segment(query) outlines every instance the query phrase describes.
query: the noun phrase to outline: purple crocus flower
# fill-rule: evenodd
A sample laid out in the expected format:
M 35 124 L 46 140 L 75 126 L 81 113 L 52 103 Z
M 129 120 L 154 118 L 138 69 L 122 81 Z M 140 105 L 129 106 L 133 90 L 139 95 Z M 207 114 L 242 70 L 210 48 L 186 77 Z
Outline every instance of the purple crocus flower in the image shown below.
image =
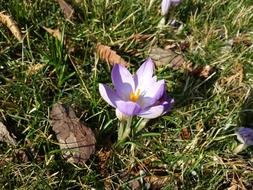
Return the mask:
M 236 133 L 238 140 L 242 143 L 246 145 L 253 145 L 253 129 L 249 128 L 241 127 L 237 129 Z
M 179 4 L 182 0 L 162 0 L 161 7 L 161 12 L 162 16 L 163 16 L 167 15 L 171 6 L 175 6 Z
M 157 80 L 157 76 L 153 76 L 154 64 L 150 58 L 148 58 L 137 71 L 135 75 L 131 75 L 131 73 L 123 66 L 119 64 L 115 64 L 112 70 L 112 82 L 114 86 L 114 90 L 104 84 L 99 84 L 99 91 L 103 99 L 109 104 L 127 116 L 131 116 L 136 115 L 145 118 L 155 118 L 162 115 L 168 111 L 169 111 L 174 100 L 166 96 L 165 85 L 165 80 Z

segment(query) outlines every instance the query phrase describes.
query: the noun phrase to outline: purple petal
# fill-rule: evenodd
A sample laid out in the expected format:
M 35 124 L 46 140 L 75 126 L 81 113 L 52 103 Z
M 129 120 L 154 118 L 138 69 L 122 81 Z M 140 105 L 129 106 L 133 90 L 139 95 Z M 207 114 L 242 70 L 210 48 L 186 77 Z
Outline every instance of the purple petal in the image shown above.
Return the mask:
M 141 111 L 138 115 L 139 116 L 144 118 L 148 118 L 150 119 L 158 117 L 166 113 L 171 110 L 171 108 L 174 102 L 174 99 L 169 98 L 164 92 L 164 97 L 165 99 L 162 98 L 158 104 L 154 106 L 149 107 Z
M 119 64 L 115 64 L 112 70 L 112 81 L 116 91 L 119 96 L 124 100 L 129 100 L 130 93 L 134 91 L 135 87 L 133 78 L 130 72 L 123 66 Z
M 114 107 L 116 107 L 116 103 L 115 102 L 119 100 L 119 98 L 115 91 L 111 89 L 111 88 L 104 84 L 101 84 L 100 82 L 99 86 L 99 90 L 100 94 L 105 101 L 109 104 Z
M 159 105 L 151 107 L 145 109 L 141 111 L 141 112 L 137 115 L 143 118 L 147 118 L 151 119 L 156 118 L 160 116 L 164 113 L 164 106 L 162 105 Z
M 158 101 L 163 95 L 165 91 L 165 81 L 163 80 L 161 80 L 149 85 L 147 89 L 142 93 L 143 95 L 144 96 L 140 98 L 140 104 L 142 108 L 145 108 L 151 105 L 152 105 Z
M 175 102 L 173 98 L 171 98 L 167 97 L 167 95 L 166 95 L 165 94 L 164 98 L 163 98 L 160 100 L 162 105 L 164 106 L 164 114 L 171 110 L 172 106 L 174 103 Z M 165 99 L 165 95 L 166 97 Z
M 249 128 L 240 127 L 236 132 L 237 137 L 240 142 L 247 145 L 253 145 L 253 129 Z
M 151 58 L 148 58 L 140 67 L 137 71 L 134 77 L 135 87 L 136 85 L 136 90 L 141 89 L 145 89 L 146 87 L 146 86 L 150 85 L 150 82 L 154 81 L 153 77 L 154 68 L 154 64 Z
M 162 0 L 161 8 L 161 12 L 162 16 L 166 16 L 164 15 L 168 14 L 169 9 L 171 5 L 171 0 Z
M 119 111 L 128 116 L 131 116 L 136 115 L 140 112 L 141 108 L 140 107 L 137 103 L 130 101 L 124 101 L 120 100 L 116 102 L 116 105 L 119 110 Z

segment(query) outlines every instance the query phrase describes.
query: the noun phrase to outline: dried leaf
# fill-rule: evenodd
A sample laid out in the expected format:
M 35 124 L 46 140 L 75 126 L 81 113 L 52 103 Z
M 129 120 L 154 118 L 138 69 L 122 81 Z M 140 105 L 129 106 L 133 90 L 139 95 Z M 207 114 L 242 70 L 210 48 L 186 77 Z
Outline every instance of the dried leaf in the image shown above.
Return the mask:
M 185 140 L 189 140 L 191 135 L 190 134 L 189 130 L 185 127 L 186 128 L 182 128 L 180 135 L 181 138 Z
M 236 37 L 232 39 L 233 44 L 232 44 L 233 46 L 240 45 L 242 45 L 240 44 L 250 47 L 248 46 L 252 45 L 253 40 L 252 38 L 252 34 L 251 36 L 244 34 L 245 35 L 241 35 Z
M 60 6 L 61 9 L 64 14 L 65 18 L 69 20 L 71 20 L 71 18 L 73 18 L 74 13 L 74 9 L 68 4 L 63 0 L 56 0 Z
M 53 130 L 56 134 L 58 142 L 59 141 L 63 156 L 69 162 L 79 163 L 83 163 L 88 160 L 91 155 L 95 152 L 95 145 L 96 141 L 95 136 L 91 129 L 85 126 L 79 121 L 74 112 L 72 108 L 67 108 L 60 104 L 55 104 L 52 109 L 50 114 Z
M 26 72 L 28 76 L 33 75 L 36 73 L 46 65 L 47 64 L 35 64 L 37 65 L 33 65 L 28 68 L 27 72 Z
M 100 58 L 106 61 L 107 63 L 112 65 L 117 64 L 121 64 L 127 67 L 131 65 L 127 62 L 116 53 L 115 51 L 111 50 L 111 48 L 109 46 L 103 45 L 99 43 L 96 46 L 96 50 Z
M 10 136 L 9 132 L 6 127 L 1 121 L 0 123 L 0 141 L 4 142 L 11 145 L 15 145 L 17 144 L 16 140 L 12 137 Z
M 103 150 L 102 150 L 97 153 L 99 160 L 100 174 L 104 179 L 104 189 L 109 190 L 113 187 L 111 186 L 113 182 L 112 183 L 112 179 L 108 176 L 110 176 L 110 174 L 107 168 L 109 159 L 110 159 L 111 153 L 111 151 Z
M 60 41 L 61 41 L 62 37 L 62 35 L 59 29 L 57 28 L 58 29 L 54 29 L 48 28 L 43 26 L 43 30 L 44 29 L 50 34 L 56 38 Z
M 177 57 L 177 54 L 170 50 L 169 49 L 165 50 L 161 48 L 157 47 L 154 47 L 151 49 L 150 56 L 154 61 L 157 67 L 161 66 L 165 66 L 170 64 L 171 61 Z
M 168 176 L 145 176 L 144 179 L 145 182 L 149 183 L 151 187 L 149 188 L 153 190 L 158 190 L 164 187 L 170 183 L 171 182 L 171 178 Z
M 191 74 L 194 75 L 206 78 L 210 75 L 210 72 L 211 74 L 214 70 L 214 68 L 210 67 L 212 66 L 206 65 L 205 66 L 194 68 L 196 69 L 192 70 Z
M 239 87 L 237 86 L 242 86 L 243 82 L 244 73 L 244 69 L 242 64 L 235 64 L 233 68 L 232 69 L 232 74 L 226 77 L 224 77 L 221 79 L 219 80 L 221 80 L 221 84 L 224 85 L 230 86 L 234 86 Z
M 214 70 L 211 66 L 207 65 L 199 67 L 193 67 L 193 66 L 192 62 L 188 61 L 187 62 L 183 56 L 184 55 L 177 54 L 171 50 L 169 49 L 163 49 L 158 47 L 154 47 L 151 49 L 150 56 L 154 61 L 157 67 L 163 66 L 167 66 L 171 67 L 176 70 L 181 70 L 185 72 L 187 72 L 195 76 L 197 76 L 207 78 Z
M 1 11 L 3 12 L 0 12 L 0 22 L 7 26 L 12 33 L 16 38 L 17 39 L 19 40 L 17 41 L 22 41 L 22 36 L 21 32 L 16 23 L 11 17 L 11 16 L 5 14 L 5 11 Z
M 4 155 L 0 155 L 0 166 L 1 168 L 5 166 L 10 162 L 12 162 L 13 158 L 13 157 L 8 156 Z

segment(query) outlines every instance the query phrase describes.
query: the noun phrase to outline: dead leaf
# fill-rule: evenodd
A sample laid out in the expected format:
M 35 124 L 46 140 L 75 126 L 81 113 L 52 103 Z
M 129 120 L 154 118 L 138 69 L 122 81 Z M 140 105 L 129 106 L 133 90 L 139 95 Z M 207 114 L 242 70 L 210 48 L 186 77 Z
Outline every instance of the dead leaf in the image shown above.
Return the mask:
M 9 132 L 6 127 L 1 121 L 0 123 L 0 141 L 4 142 L 10 145 L 15 145 L 17 144 L 16 140 L 12 137 L 11 137 Z
M 12 162 L 13 158 L 13 157 L 8 156 L 4 155 L 0 155 L 0 166 L 1 168 L 5 166 L 10 162 Z
M 57 28 L 58 29 L 54 29 L 48 28 L 43 26 L 43 30 L 44 29 L 50 34 L 56 38 L 60 41 L 61 41 L 62 37 L 62 35 L 59 29 Z
M 210 72 L 211 74 L 214 70 L 214 68 L 210 67 L 212 66 L 206 65 L 205 66 L 194 68 L 196 69 L 192 70 L 191 74 L 194 75 L 206 78 L 210 75 Z
M 8 145 L 12 145 L 16 146 L 17 145 L 17 141 L 11 136 L 5 125 L 1 122 L 0 123 L 0 141 L 7 143 Z M 1 165 L 1 164 L 5 163 L 11 160 L 12 162 L 13 158 L 17 158 L 19 160 L 23 162 L 28 162 L 28 158 L 26 154 L 23 150 L 18 149 L 14 149 L 13 152 L 15 156 L 11 158 L 9 157 L 5 158 L 7 159 L 0 160 L 0 167 Z
M 171 178 L 168 176 L 145 176 L 144 179 L 145 182 L 150 184 L 150 189 L 155 190 L 159 190 L 167 185 L 171 182 Z
M 108 64 L 112 65 L 116 64 L 120 64 L 126 67 L 128 67 L 131 65 L 127 62 L 120 56 L 108 46 L 100 44 L 99 42 L 96 46 L 96 50 L 98 54 L 101 59 L 106 61 Z
M 244 45 L 248 47 L 251 45 L 252 45 L 253 39 L 252 41 L 252 36 L 251 36 L 244 34 L 239 36 L 238 36 L 232 39 L 233 44 L 232 44 L 233 46 Z
M 58 39 L 60 42 L 62 39 L 62 34 L 60 30 L 58 29 L 60 28 L 53 29 L 42 26 L 43 28 L 44 29 L 50 34 L 54 37 Z M 63 43 L 68 51 L 69 54 L 73 53 L 75 51 L 75 47 L 73 45 L 72 41 L 64 36 Z
M 184 72 L 188 72 L 190 74 L 195 76 L 207 78 L 214 70 L 211 66 L 207 65 L 198 67 L 194 67 L 192 63 L 192 62 L 185 60 L 185 57 L 184 59 L 183 55 L 178 54 L 169 49 L 163 49 L 158 47 L 154 47 L 151 49 L 150 56 L 154 61 L 157 67 L 163 66 L 167 66 L 172 68 L 175 70 L 180 70 Z
M 74 9 L 68 4 L 63 0 L 56 0 L 60 6 L 61 9 L 66 19 L 71 20 L 73 17 L 74 13 Z
M 189 140 L 191 135 L 190 134 L 189 130 L 185 127 L 186 128 L 182 128 L 180 135 L 181 138 L 185 140 Z
M 108 190 L 112 188 L 112 186 L 111 186 L 113 182 L 112 183 L 112 179 L 108 176 L 110 176 L 110 174 L 107 167 L 108 167 L 108 162 L 110 158 L 111 154 L 111 151 L 107 150 L 102 150 L 104 149 L 100 150 L 97 154 L 99 161 L 99 168 L 100 168 L 99 170 L 100 174 L 104 179 L 104 189 Z
M 28 76 L 34 75 L 36 73 L 43 68 L 46 64 L 38 64 L 30 66 L 26 72 Z
M 3 12 L 0 12 L 0 22 L 7 26 L 12 33 L 16 38 L 17 39 L 21 42 L 23 38 L 22 37 L 21 31 L 20 30 L 16 23 L 11 17 L 12 16 L 7 15 L 5 11 L 1 11 Z
M 233 86 L 242 86 L 244 74 L 244 69 L 242 64 L 238 63 L 239 64 L 235 64 L 233 68 L 232 67 L 231 75 L 227 76 L 228 77 L 224 77 L 221 79 L 221 83 L 222 85 Z
M 63 157 L 67 159 L 68 162 L 81 163 L 86 162 L 89 158 L 95 151 L 95 145 L 96 141 L 95 136 L 91 129 L 83 125 L 76 116 L 72 108 L 71 107 L 67 108 L 60 104 L 55 104 L 52 109 L 50 114 L 53 130 L 56 134 L 57 139 L 59 142 L 60 148 L 62 151 Z

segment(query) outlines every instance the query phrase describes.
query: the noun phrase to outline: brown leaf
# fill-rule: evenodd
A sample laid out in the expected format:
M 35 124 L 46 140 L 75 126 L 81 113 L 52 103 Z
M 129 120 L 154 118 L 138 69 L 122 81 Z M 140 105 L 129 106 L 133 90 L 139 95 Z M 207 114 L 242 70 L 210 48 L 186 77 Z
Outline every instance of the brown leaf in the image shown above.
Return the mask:
M 159 190 L 167 185 L 171 182 L 171 178 L 168 176 L 145 176 L 144 179 L 144 181 L 150 184 L 151 185 L 150 189 L 155 190 Z
M 12 33 L 16 38 L 17 39 L 20 41 L 22 41 L 22 36 L 21 32 L 16 23 L 11 17 L 12 16 L 7 15 L 5 11 L 1 11 L 3 12 L 0 12 L 0 22 L 7 26 Z
M 97 153 L 99 160 L 100 175 L 104 178 L 104 189 L 108 190 L 112 188 L 112 181 L 110 177 L 109 178 L 110 174 L 107 168 L 108 166 L 108 162 L 110 158 L 111 154 L 111 151 L 103 150 L 102 150 Z
M 151 49 L 150 56 L 154 61 L 157 67 L 161 66 L 165 66 L 170 64 L 172 60 L 176 58 L 177 56 L 178 55 L 169 49 L 165 50 L 161 48 L 157 47 L 154 47 Z
M 240 44 L 247 46 L 248 46 L 252 45 L 253 39 L 252 41 L 252 36 L 250 36 L 245 34 L 243 35 L 238 36 L 233 39 L 232 38 L 233 43 L 233 47 L 235 45 L 242 45 Z
M 177 54 L 171 50 L 169 49 L 163 49 L 158 47 L 154 47 L 151 49 L 150 56 L 154 61 L 157 67 L 164 66 L 168 66 L 174 69 L 175 70 L 180 70 L 184 72 L 187 72 L 192 75 L 207 78 L 214 70 L 211 66 L 207 65 L 199 67 L 194 67 L 191 61 L 186 61 L 183 55 Z
M 72 108 L 67 108 L 60 104 L 55 104 L 52 109 L 50 114 L 53 130 L 56 134 L 57 139 L 59 142 L 60 147 L 62 151 L 63 157 L 69 162 L 79 163 L 83 163 L 88 160 L 91 155 L 95 152 L 95 145 L 96 141 L 95 136 L 91 129 L 85 126 L 79 121 L 74 112 Z
M 104 60 L 109 64 L 113 65 L 116 64 L 120 64 L 127 67 L 131 65 L 122 58 L 114 51 L 108 46 L 100 44 L 99 42 L 96 46 L 96 50 L 100 58 Z
M 16 140 L 12 137 L 10 136 L 9 132 L 6 127 L 1 121 L 0 123 L 0 141 L 4 142 L 10 145 L 15 145 L 17 144 Z
M 185 127 L 186 128 L 182 128 L 180 135 L 181 138 L 185 140 L 189 140 L 191 135 L 188 129 Z
M 191 74 L 194 75 L 206 78 L 214 71 L 214 68 L 210 67 L 212 66 L 206 65 L 205 66 L 194 68 L 196 69 L 192 70 Z
M 74 9 L 68 4 L 63 0 L 56 0 L 60 6 L 61 9 L 66 19 L 71 20 L 73 17 L 74 13 Z
M 48 28 L 43 26 L 43 30 L 44 29 L 50 34 L 56 38 L 60 41 L 61 41 L 62 37 L 62 35 L 59 29 L 57 28 L 58 29 L 54 29 Z
M 37 65 L 33 65 L 28 68 L 27 72 L 26 72 L 28 76 L 33 75 L 36 73 L 46 65 L 47 64 L 35 64 Z

